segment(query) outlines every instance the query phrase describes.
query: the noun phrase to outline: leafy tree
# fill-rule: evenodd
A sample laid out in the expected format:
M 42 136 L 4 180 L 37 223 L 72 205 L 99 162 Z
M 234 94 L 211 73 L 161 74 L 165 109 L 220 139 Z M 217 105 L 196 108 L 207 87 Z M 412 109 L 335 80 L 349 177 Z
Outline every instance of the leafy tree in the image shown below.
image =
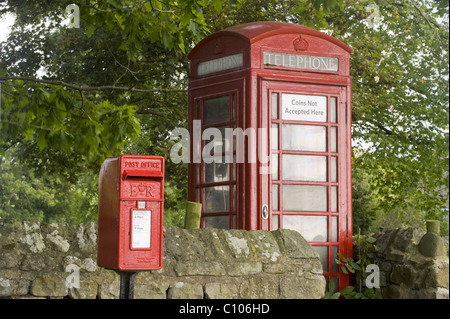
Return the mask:
M 186 117 L 186 80 L 187 66 L 185 46 L 198 41 L 205 35 L 207 30 L 202 13 L 203 6 L 211 6 L 220 11 L 221 1 L 210 1 L 101 1 L 81 1 L 76 4 L 80 7 L 81 28 L 66 28 L 63 23 L 65 8 L 72 1 L 8 1 L 1 12 L 16 12 L 15 26 L 7 41 L 1 46 L 0 76 L 5 82 L 2 87 L 2 107 L 0 145 L 4 152 L 12 148 L 17 149 L 16 156 L 38 175 L 56 174 L 75 184 L 87 170 L 96 181 L 100 165 L 106 157 L 119 155 L 128 146 L 127 151 L 145 154 L 168 154 L 166 142 L 170 129 L 182 125 Z M 186 194 L 186 169 L 180 174 L 175 173 L 182 168 L 174 167 L 174 174 L 170 174 L 171 166 L 169 162 L 166 190 L 172 189 L 176 200 Z M 128 145 L 139 137 L 138 143 Z
M 278 20 L 302 24 L 322 30 L 342 40 L 353 48 L 351 59 L 352 90 L 354 205 L 355 226 L 367 230 L 372 226 L 377 228 L 411 226 L 424 226 L 424 219 L 438 219 L 448 226 L 448 209 L 449 163 L 448 50 L 448 1 L 352 1 L 262 1 L 242 0 L 239 5 L 210 19 L 213 29 L 221 29 L 229 25 L 260 20 Z M 231 7 L 228 2 L 224 2 L 223 8 Z M 447 20 L 443 19 L 447 13 Z
M 438 21 L 448 9 L 448 2 L 440 1 L 397 2 L 377 1 L 379 8 L 379 21 L 372 24 L 355 23 L 345 29 L 344 40 L 355 49 L 352 55 L 353 97 L 353 134 L 356 153 L 353 166 L 370 172 L 370 188 L 383 211 L 388 214 L 411 211 L 423 217 L 422 221 L 404 217 L 397 226 L 410 225 L 423 225 L 423 219 L 440 219 L 445 222 L 441 209 L 448 205 L 449 125 L 448 88 L 448 22 Z M 354 18 L 365 18 L 357 13 L 366 13 L 363 9 L 368 3 L 360 2 L 363 7 L 356 5 L 348 10 L 353 11 Z M 345 34 L 359 34 L 358 38 Z
M 229 26 L 252 21 L 275 20 L 302 24 L 322 30 L 344 41 L 354 49 L 351 56 L 354 153 L 355 218 L 357 225 L 367 229 L 375 221 L 387 216 L 399 216 L 397 226 L 419 223 L 428 218 L 443 220 L 442 210 L 448 202 L 448 61 L 448 21 L 441 19 L 448 10 L 448 1 L 436 0 L 407 1 L 305 0 L 256 0 L 116 1 L 79 1 L 81 24 L 79 29 L 62 27 L 62 14 L 70 1 L 40 1 L 10 0 L 0 9 L 0 13 L 15 12 L 17 17 L 15 26 L 7 42 L 1 46 L 0 77 L 3 81 L 0 147 L 4 149 L 18 148 L 17 158 L 33 167 L 59 174 L 75 182 L 87 168 L 94 174 L 105 157 L 117 155 L 124 149 L 128 152 L 168 154 L 172 141 L 167 139 L 170 129 L 186 125 L 187 52 L 196 42 L 207 34 Z M 175 200 L 168 205 L 168 210 L 181 211 L 186 190 L 186 167 L 170 163 L 168 158 L 167 188 Z M 405 213 L 421 217 L 416 221 L 401 215 Z
M 35 172 L 24 166 L 13 152 L 13 150 L 9 150 L 0 161 L 0 222 L 8 222 L 26 220 L 32 220 L 46 222 L 63 222 L 76 224 L 88 220 L 96 220 L 97 214 L 97 183 L 88 176 L 83 176 L 75 183 L 69 183 L 59 176 L 55 174 L 43 176 L 36 176 Z

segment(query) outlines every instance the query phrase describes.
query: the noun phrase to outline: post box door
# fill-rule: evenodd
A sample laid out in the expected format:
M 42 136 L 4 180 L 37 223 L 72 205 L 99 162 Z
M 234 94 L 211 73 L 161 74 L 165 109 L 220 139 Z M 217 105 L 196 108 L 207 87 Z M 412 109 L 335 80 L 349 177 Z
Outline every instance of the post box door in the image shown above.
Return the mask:
M 164 158 L 160 156 L 151 156 L 123 155 L 121 163 L 120 204 L 120 226 L 121 232 L 119 248 L 119 269 L 124 270 L 146 270 L 161 269 L 162 265 L 163 235 L 164 181 Z
M 338 281 L 341 287 L 348 285 L 348 278 L 339 269 L 335 261 L 338 252 L 348 257 L 351 250 L 349 246 L 351 235 L 351 179 L 350 114 L 347 109 L 347 87 L 263 81 L 262 115 L 263 122 L 270 128 L 271 170 L 261 187 L 262 209 L 266 203 L 269 207 L 269 214 L 261 217 L 263 228 L 274 230 L 278 228 L 285 228 L 299 231 L 318 253 L 321 259 L 325 276 L 330 280 Z
M 162 249 L 161 245 L 162 231 L 162 223 L 163 201 L 121 201 L 120 207 L 121 213 L 121 229 L 129 231 L 123 231 L 122 233 L 119 257 L 119 268 L 123 270 L 139 270 L 160 269 L 162 266 Z

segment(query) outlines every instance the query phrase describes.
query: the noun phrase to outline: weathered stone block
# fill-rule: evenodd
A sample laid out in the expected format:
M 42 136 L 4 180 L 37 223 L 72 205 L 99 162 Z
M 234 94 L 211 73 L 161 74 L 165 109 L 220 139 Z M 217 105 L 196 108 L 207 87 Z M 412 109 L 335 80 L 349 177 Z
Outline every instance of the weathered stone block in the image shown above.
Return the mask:
M 219 262 L 213 261 L 205 261 L 193 261 L 179 262 L 174 266 L 174 270 L 177 276 L 194 276 L 198 275 L 203 276 L 222 276 L 226 274 L 224 267 Z
M 164 229 L 164 250 L 163 255 L 174 259 L 178 261 L 186 260 L 195 260 L 199 258 L 207 258 L 209 259 L 213 257 L 209 249 L 206 248 L 203 242 L 199 241 L 198 236 L 194 236 L 201 230 L 193 229 L 195 230 L 187 230 L 175 227 L 167 226 Z
M 221 259 L 226 259 L 231 258 L 231 252 L 226 244 L 224 234 L 225 230 L 220 229 L 208 228 L 204 228 L 199 234 L 199 240 L 201 240 L 210 251 L 214 258 Z
M 434 262 L 431 267 L 430 267 L 425 280 L 424 285 L 427 288 L 434 288 L 439 287 L 449 289 L 449 259 L 444 257 L 439 257 L 441 258 L 436 258 Z
M 244 262 L 239 261 L 232 263 L 228 264 L 227 269 L 227 271 L 228 275 L 233 276 L 246 276 L 256 274 L 261 272 L 262 270 L 262 263 L 260 262 Z
M 225 239 L 228 246 L 232 253 L 234 258 L 250 258 L 253 253 L 250 249 L 247 238 L 246 237 L 242 230 L 234 230 L 226 233 Z
M 88 280 L 90 281 L 81 281 L 80 279 L 79 286 L 80 287 L 71 287 L 68 292 L 69 297 L 73 298 L 74 299 L 96 299 L 98 291 L 98 284 L 94 281 Z
M 429 257 L 444 256 L 446 253 L 445 248 L 444 241 L 438 234 L 431 232 L 429 232 L 424 235 L 421 239 L 419 245 L 419 250 L 421 254 L 427 257 Z
M 287 299 L 319 299 L 323 297 L 325 290 L 326 282 L 324 276 L 314 276 L 309 279 L 301 277 L 293 276 L 288 276 L 280 278 L 280 298 Z
M 203 287 L 201 284 L 197 284 L 187 283 L 179 281 L 169 287 L 168 292 L 168 296 L 167 294 L 168 299 L 202 299 L 203 297 Z
M 302 236 L 297 232 L 293 230 L 285 229 L 280 229 L 273 231 L 274 235 L 279 237 L 282 244 L 288 256 L 288 257 L 296 259 L 301 258 L 318 258 L 318 254 Z
M 120 277 L 115 271 L 101 268 L 100 272 L 101 280 L 98 287 L 98 297 L 101 299 L 118 299 L 120 292 Z
M 239 287 L 240 297 L 246 299 L 274 299 L 279 297 L 278 293 L 279 289 L 278 277 L 263 277 L 258 276 L 254 277 L 251 277 L 243 280 Z
M 66 278 L 57 274 L 45 274 L 36 278 L 31 288 L 31 294 L 35 296 L 63 297 L 68 295 L 68 288 L 66 285 Z
M 208 283 L 206 284 L 205 285 L 205 298 L 208 299 L 233 299 L 238 297 L 238 288 L 235 284 L 229 283 Z
M 416 278 L 416 272 L 411 266 L 403 265 L 394 265 L 390 278 L 392 282 L 400 285 L 401 284 L 411 288 L 414 286 L 414 282 Z
M 413 247 L 418 245 L 421 239 L 426 232 L 420 229 L 416 228 L 409 227 L 411 228 L 403 229 L 399 230 L 392 243 L 392 247 L 398 250 L 405 252 L 409 252 Z
M 135 282 L 135 286 L 134 299 L 167 299 L 167 291 L 169 287 L 169 282 L 156 278 L 152 281 L 148 281 L 143 285 L 141 280 L 139 284 Z
M 78 225 L 78 230 L 77 228 L 76 236 L 78 247 L 82 252 L 96 254 L 97 248 L 97 224 L 92 222 L 87 222 Z
M 0 297 L 27 295 L 30 284 L 30 280 L 18 279 L 11 279 L 4 277 L 0 274 Z
M 263 264 L 263 270 L 265 273 L 272 274 L 283 274 L 289 272 L 293 272 L 298 271 L 298 267 L 295 265 L 293 265 L 291 261 L 286 260 L 286 258 L 281 258 L 283 259 L 280 259 L 276 262 L 268 262 Z

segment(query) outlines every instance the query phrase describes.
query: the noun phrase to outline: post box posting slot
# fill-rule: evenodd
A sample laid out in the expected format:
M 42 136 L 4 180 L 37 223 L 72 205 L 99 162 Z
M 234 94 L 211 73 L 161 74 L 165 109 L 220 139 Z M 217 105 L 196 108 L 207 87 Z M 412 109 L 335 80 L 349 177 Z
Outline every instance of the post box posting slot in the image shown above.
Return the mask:
M 98 266 L 122 270 L 153 270 L 162 268 L 163 234 L 164 178 L 164 158 L 159 156 L 123 155 L 119 157 L 107 159 L 104 163 L 100 172 L 99 183 L 99 210 L 98 233 Z

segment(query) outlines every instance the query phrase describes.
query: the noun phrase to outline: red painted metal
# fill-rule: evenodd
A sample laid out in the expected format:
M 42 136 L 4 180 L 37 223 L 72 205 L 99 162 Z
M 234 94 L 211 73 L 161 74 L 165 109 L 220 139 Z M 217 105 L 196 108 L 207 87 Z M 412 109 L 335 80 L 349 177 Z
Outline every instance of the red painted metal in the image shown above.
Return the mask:
M 102 267 L 123 270 L 154 270 L 162 268 L 163 239 L 164 178 L 164 158 L 160 156 L 132 155 L 123 155 L 119 157 L 105 159 L 101 169 L 99 179 L 99 206 L 98 229 L 98 249 L 97 264 Z
M 318 242 L 310 241 L 312 246 L 324 246 L 328 255 L 324 275 L 329 279 L 338 279 L 340 288 L 347 286 L 350 279 L 338 269 L 334 261 L 337 249 L 343 256 L 352 256 L 351 169 L 351 80 L 349 70 L 349 56 L 352 50 L 348 45 L 333 37 L 308 27 L 283 22 L 256 22 L 233 27 L 214 33 L 200 41 L 188 55 L 190 62 L 189 105 L 188 122 L 191 139 L 191 161 L 188 167 L 189 183 L 188 200 L 203 203 L 202 226 L 207 226 L 207 218 L 213 216 L 223 216 L 225 227 L 252 230 L 261 229 L 272 230 L 283 226 L 283 215 L 327 216 L 328 239 Z M 327 181 L 288 181 L 273 178 L 272 174 L 260 174 L 260 169 L 265 165 L 258 159 L 254 164 L 249 161 L 252 154 L 246 153 L 244 162 L 229 165 L 229 179 L 222 181 L 210 181 L 205 176 L 208 165 L 203 160 L 199 163 L 193 162 L 196 150 L 194 134 L 201 134 L 204 129 L 212 127 L 228 127 L 246 129 L 270 128 L 274 123 L 280 126 L 288 124 L 320 126 L 326 127 L 327 137 L 327 148 L 326 152 L 275 150 L 272 154 L 318 155 L 327 157 Z M 314 95 L 325 97 L 329 106 L 332 98 L 337 100 L 337 122 L 331 122 L 329 112 L 325 122 L 290 120 L 280 118 L 272 119 L 271 93 L 285 94 Z M 272 189 L 275 184 L 281 189 L 286 185 L 314 185 L 328 187 L 327 211 L 286 211 L 281 208 L 273 210 Z M 229 96 L 230 105 L 235 98 L 236 104 L 220 123 L 205 124 L 204 113 L 210 98 Z M 210 188 L 219 186 L 230 191 L 224 210 L 212 211 L 207 206 L 212 203 L 205 195 Z M 331 208 L 331 187 L 337 187 L 338 208 L 335 212 Z M 331 152 L 330 147 L 331 129 L 338 131 L 337 138 L 338 150 Z M 337 159 L 337 181 L 331 181 L 331 157 Z M 332 241 L 332 222 L 338 220 L 338 241 Z M 261 216 L 266 204 L 268 208 L 268 219 Z M 194 127 L 194 120 L 200 120 L 202 124 L 199 128 Z M 290 169 L 280 165 L 278 174 Z M 265 138 L 271 151 L 270 134 Z M 208 142 L 202 140 L 200 152 Z M 282 142 L 280 133 L 278 143 L 279 147 Z M 278 215 L 278 226 L 273 222 Z M 280 189 L 279 198 L 281 204 L 282 193 Z M 236 157 L 236 149 L 231 152 Z M 231 191 L 234 187 L 236 196 Z

